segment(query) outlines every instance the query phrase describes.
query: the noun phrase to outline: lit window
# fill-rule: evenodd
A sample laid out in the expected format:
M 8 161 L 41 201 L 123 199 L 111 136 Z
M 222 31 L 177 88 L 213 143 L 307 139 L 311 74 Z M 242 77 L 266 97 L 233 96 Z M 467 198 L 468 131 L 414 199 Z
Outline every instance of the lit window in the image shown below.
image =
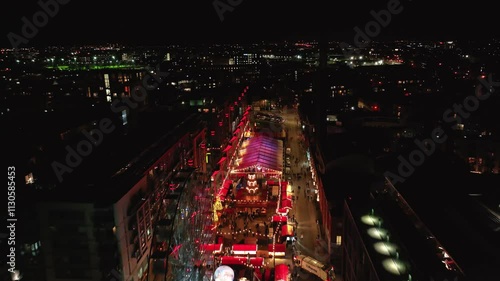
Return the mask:
M 336 245 L 340 246 L 342 241 L 342 236 L 336 236 Z
M 29 173 L 29 174 L 25 176 L 25 180 L 27 185 L 29 184 L 33 184 L 34 182 L 34 178 L 32 173 Z
M 110 88 L 109 74 L 104 74 L 105 86 L 106 88 Z

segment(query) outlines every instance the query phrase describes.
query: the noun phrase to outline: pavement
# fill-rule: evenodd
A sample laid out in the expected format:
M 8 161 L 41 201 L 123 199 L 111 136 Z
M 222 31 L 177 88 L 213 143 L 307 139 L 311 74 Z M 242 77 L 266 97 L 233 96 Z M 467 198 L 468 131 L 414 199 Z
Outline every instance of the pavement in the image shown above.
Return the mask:
M 318 206 L 319 202 L 316 201 L 316 196 L 307 192 L 307 186 L 312 187 L 312 176 L 309 169 L 310 165 L 307 159 L 307 149 L 304 145 L 300 120 L 296 109 L 284 110 L 280 115 L 285 119 L 285 127 L 288 131 L 288 138 L 285 142 L 285 147 L 291 147 L 291 170 L 293 174 L 298 173 L 303 175 L 300 177 L 292 177 L 291 184 L 294 191 L 295 201 L 292 209 L 288 217 L 295 217 L 298 223 L 296 248 L 298 253 L 309 256 L 323 263 L 328 263 L 329 259 L 326 242 L 322 239 L 322 235 L 317 221 L 320 217 Z M 298 271 L 301 276 L 293 280 L 320 280 L 320 279 L 302 270 Z

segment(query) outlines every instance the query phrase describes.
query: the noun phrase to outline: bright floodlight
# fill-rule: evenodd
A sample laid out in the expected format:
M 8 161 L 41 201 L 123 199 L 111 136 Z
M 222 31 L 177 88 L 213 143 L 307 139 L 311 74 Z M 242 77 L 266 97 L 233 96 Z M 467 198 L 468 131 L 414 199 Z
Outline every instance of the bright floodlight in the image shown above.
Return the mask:
M 395 254 L 397 251 L 397 246 L 391 243 L 387 242 L 378 242 L 374 244 L 374 246 L 375 250 L 379 253 L 387 256 L 391 256 Z
M 406 273 L 407 269 L 405 265 L 401 260 L 395 259 L 386 259 L 382 262 L 384 269 L 385 269 L 389 272 L 395 275 L 402 275 Z
M 386 239 L 388 235 L 388 231 L 384 229 L 380 228 L 369 228 L 367 231 L 368 235 L 373 238 L 375 239 L 382 240 Z
M 22 275 L 20 274 L 19 270 L 14 270 L 11 274 L 11 280 L 14 281 L 18 281 L 22 279 Z
M 378 217 L 370 215 L 366 215 L 362 217 L 361 216 L 361 220 L 364 224 L 373 226 L 377 225 L 380 220 L 381 223 L 381 219 Z

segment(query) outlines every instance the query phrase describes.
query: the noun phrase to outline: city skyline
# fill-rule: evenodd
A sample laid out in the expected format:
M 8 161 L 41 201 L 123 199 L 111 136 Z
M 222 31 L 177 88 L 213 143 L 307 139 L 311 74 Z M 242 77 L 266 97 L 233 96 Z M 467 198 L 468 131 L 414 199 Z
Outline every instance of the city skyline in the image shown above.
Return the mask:
M 500 125 L 500 48 L 492 9 L 479 2 L 438 6 L 420 1 L 328 2 L 287 3 L 280 1 L 209 0 L 198 3 L 112 2 L 109 8 L 96 1 L 36 0 L 3 9 L 1 30 L 6 44 L 0 45 L 0 124 L 8 135 L 2 153 L 7 173 L 7 210 L 1 218 L 9 225 L 0 232 L 2 280 L 55 281 L 211 281 L 226 278 L 242 281 L 497 281 L 500 262 Z
M 35 15 L 40 24 L 35 32 L 18 46 L 22 47 L 67 44 L 72 45 L 102 43 L 117 43 L 143 45 L 156 45 L 182 43 L 217 42 L 250 42 L 264 40 L 309 40 L 318 38 L 321 33 L 333 40 L 352 40 L 356 34 L 355 28 L 358 27 L 362 30 L 379 15 L 384 22 L 374 39 L 439 39 L 443 40 L 464 39 L 486 39 L 497 36 L 499 32 L 494 29 L 494 11 L 476 0 L 475 5 L 465 6 L 457 3 L 452 7 L 439 7 L 421 2 L 401 1 L 376 1 L 361 7 L 354 3 L 343 3 L 330 9 L 322 4 L 311 3 L 304 5 L 279 2 L 267 3 L 217 0 L 194 4 L 181 2 L 169 3 L 166 10 L 154 2 L 144 1 L 132 7 L 118 3 L 110 9 L 95 2 L 62 1 L 58 2 L 43 1 L 27 3 L 14 3 L 11 8 L 3 10 L 2 19 L 5 23 L 1 26 L 2 39 L 0 47 L 11 47 L 15 34 L 23 37 L 24 17 L 32 23 Z M 388 19 L 380 13 L 391 5 L 399 11 Z M 44 4 L 49 14 L 45 17 L 39 13 L 44 10 Z M 57 8 L 53 7 L 53 3 L 57 3 Z

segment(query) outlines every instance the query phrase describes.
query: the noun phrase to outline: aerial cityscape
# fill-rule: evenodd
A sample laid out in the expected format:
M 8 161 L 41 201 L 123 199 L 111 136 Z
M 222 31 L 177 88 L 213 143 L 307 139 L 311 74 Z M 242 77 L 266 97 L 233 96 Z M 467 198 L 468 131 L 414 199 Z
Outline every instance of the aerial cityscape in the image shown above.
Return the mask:
M 23 281 L 478 281 L 499 281 L 500 255 L 500 40 L 493 30 L 485 35 L 482 25 L 493 23 L 488 8 L 457 5 L 451 19 L 468 18 L 453 25 L 440 18 L 445 11 L 409 1 L 376 1 L 370 4 L 342 3 L 334 12 L 325 4 L 252 3 L 241 0 L 214 0 L 203 4 L 173 3 L 167 14 L 153 1 L 107 8 L 92 0 L 86 4 L 60 0 L 42 0 L 30 3 L 15 3 L 6 15 L 0 52 L 0 120 L 5 137 L 1 159 L 7 174 L 5 211 L 1 214 L 6 226 L 0 232 L 2 280 Z M 413 27 L 416 20 L 426 21 L 432 28 Z M 92 21 L 78 28 L 76 21 Z

